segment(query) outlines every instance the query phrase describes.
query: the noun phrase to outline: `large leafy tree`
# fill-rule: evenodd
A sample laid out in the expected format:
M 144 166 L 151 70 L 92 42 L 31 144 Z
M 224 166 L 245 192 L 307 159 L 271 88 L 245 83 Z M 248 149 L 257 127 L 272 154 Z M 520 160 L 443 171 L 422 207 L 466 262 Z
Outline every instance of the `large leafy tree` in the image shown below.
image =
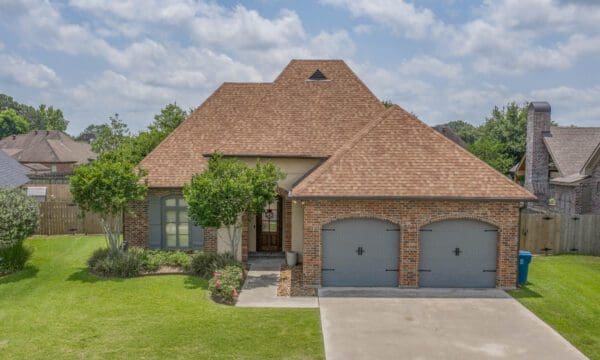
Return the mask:
M 154 121 L 149 127 L 150 130 L 155 130 L 161 133 L 165 136 L 174 130 L 178 126 L 183 122 L 188 115 L 189 114 L 175 103 L 167 104 L 163 109 L 161 109 L 160 113 L 154 116 Z
M 194 176 L 189 184 L 184 187 L 184 196 L 188 204 L 189 214 L 193 221 L 200 226 L 221 228 L 226 226 L 228 233 L 228 238 L 232 253 L 237 254 L 240 226 L 239 219 L 243 213 L 257 213 L 262 211 L 267 204 L 273 201 L 277 195 L 277 182 L 285 177 L 283 172 L 270 162 L 258 162 L 254 168 L 250 168 L 237 159 L 225 158 L 220 154 L 214 154 L 210 159 L 206 170 Z
M 103 131 L 107 131 L 104 129 L 109 127 L 109 125 L 107 124 L 103 124 L 99 125 L 93 124 L 91 124 L 85 128 L 75 139 L 78 141 L 88 141 L 93 142 Z
M 29 129 L 29 125 L 27 121 L 22 117 L 18 115 L 16 111 L 12 109 L 7 109 L 9 110 L 0 111 L 0 139 L 10 135 L 26 133 Z
M 47 106 L 43 104 L 38 107 L 38 115 L 37 119 L 38 123 L 34 125 L 34 128 L 40 129 L 53 130 L 65 131 L 67 128 L 69 122 L 65 119 L 62 110 L 54 108 L 53 106 Z
M 33 130 L 56 130 L 65 131 L 69 123 L 65 118 L 61 110 L 52 106 L 40 105 L 37 109 L 29 105 L 19 103 L 9 96 L 4 94 L 0 94 L 0 110 L 10 109 L 14 110 L 29 123 L 29 128 Z
M 479 129 L 471 124 L 461 120 L 455 120 L 457 121 L 452 121 L 445 124 L 449 127 L 469 145 L 474 143 L 480 136 Z
M 85 211 L 91 211 L 99 215 L 108 247 L 113 251 L 123 249 L 121 235 L 121 216 L 131 202 L 143 200 L 148 187 L 141 181 L 145 174 L 142 170 L 137 168 L 130 161 L 120 161 L 110 158 L 101 158 L 88 164 L 78 166 L 70 178 L 70 186 L 74 201 Z
M 91 146 L 92 150 L 101 155 L 117 150 L 130 136 L 130 132 L 126 123 L 120 119 L 119 115 L 115 114 L 114 116 L 109 117 L 109 123 L 104 126 L 100 125 L 97 129 L 97 137 Z

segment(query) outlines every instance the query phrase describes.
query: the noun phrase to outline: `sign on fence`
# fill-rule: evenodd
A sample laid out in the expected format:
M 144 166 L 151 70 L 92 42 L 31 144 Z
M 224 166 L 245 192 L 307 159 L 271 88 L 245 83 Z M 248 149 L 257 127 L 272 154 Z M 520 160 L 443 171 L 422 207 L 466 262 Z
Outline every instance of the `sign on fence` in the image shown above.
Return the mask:
M 77 233 L 90 234 L 98 234 L 103 232 L 98 215 L 91 213 L 85 213 L 84 215 L 77 205 L 69 202 L 50 201 L 40 203 L 40 221 L 36 234 L 43 235 L 73 234 Z
M 587 214 L 583 215 L 551 214 L 543 214 L 539 213 L 523 212 L 521 215 L 521 232 L 520 249 L 530 251 L 536 254 L 563 254 L 567 253 L 580 254 L 600 255 L 600 215 Z

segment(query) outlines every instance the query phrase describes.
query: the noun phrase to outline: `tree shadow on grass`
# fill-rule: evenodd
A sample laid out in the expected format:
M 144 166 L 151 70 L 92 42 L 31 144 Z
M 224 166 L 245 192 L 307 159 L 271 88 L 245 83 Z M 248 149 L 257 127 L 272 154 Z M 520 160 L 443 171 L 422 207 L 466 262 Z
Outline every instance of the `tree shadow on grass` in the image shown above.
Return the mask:
M 517 299 L 524 298 L 539 298 L 543 297 L 543 296 L 530 288 L 529 286 L 534 285 L 534 284 L 528 281 L 525 285 L 515 290 L 510 291 L 510 295 L 515 298 Z
M 207 289 L 208 287 L 208 281 L 205 279 L 201 278 L 197 276 L 187 276 L 184 281 L 185 287 L 188 289 Z
M 90 272 L 88 268 L 84 267 L 75 272 L 68 276 L 67 281 L 76 281 L 84 283 L 91 283 L 111 281 L 114 282 L 121 282 L 127 279 L 122 278 L 112 278 L 100 277 L 95 275 Z
M 31 265 L 26 265 L 21 271 L 14 273 L 0 276 L 0 286 L 5 284 L 17 282 L 22 280 L 36 277 L 39 271 L 38 267 Z

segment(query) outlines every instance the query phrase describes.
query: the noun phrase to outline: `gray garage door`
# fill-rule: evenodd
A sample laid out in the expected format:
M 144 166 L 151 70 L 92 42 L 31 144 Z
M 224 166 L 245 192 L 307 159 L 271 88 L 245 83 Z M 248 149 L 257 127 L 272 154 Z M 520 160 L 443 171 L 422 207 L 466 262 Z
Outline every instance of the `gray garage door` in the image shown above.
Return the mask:
M 496 271 L 496 243 L 497 231 L 495 227 L 481 222 L 468 220 L 453 220 L 439 222 L 428 225 L 421 229 L 419 276 L 419 285 L 423 287 L 463 287 L 474 288 L 495 287 Z
M 324 226 L 322 230 L 323 248 L 323 266 L 322 270 L 324 286 L 396 287 L 398 283 L 399 227 L 389 222 L 372 219 L 355 219 L 340 220 Z

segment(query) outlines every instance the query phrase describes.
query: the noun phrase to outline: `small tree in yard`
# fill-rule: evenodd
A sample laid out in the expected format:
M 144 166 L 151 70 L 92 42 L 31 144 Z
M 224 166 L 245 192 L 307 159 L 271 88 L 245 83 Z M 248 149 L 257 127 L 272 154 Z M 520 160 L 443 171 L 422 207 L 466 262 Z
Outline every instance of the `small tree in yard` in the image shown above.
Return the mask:
M 232 254 L 236 255 L 239 243 L 238 237 L 240 229 L 239 217 L 245 212 L 252 213 L 262 212 L 265 206 L 277 197 L 277 182 L 285 177 L 282 171 L 270 162 L 257 162 L 256 168 L 250 168 L 238 160 L 224 157 L 220 154 L 215 154 L 209 159 L 208 169 L 194 176 L 189 184 L 184 187 L 184 196 L 187 203 L 189 215 L 198 226 L 219 228 L 226 227 L 228 231 L 228 238 Z
M 144 199 L 148 187 L 140 182 L 145 173 L 127 161 L 120 161 L 109 158 L 101 158 L 93 162 L 77 167 L 70 178 L 71 190 L 75 202 L 85 211 L 91 211 L 99 214 L 107 243 L 108 248 L 115 252 L 123 249 L 121 237 L 121 217 L 130 202 L 137 201 Z

